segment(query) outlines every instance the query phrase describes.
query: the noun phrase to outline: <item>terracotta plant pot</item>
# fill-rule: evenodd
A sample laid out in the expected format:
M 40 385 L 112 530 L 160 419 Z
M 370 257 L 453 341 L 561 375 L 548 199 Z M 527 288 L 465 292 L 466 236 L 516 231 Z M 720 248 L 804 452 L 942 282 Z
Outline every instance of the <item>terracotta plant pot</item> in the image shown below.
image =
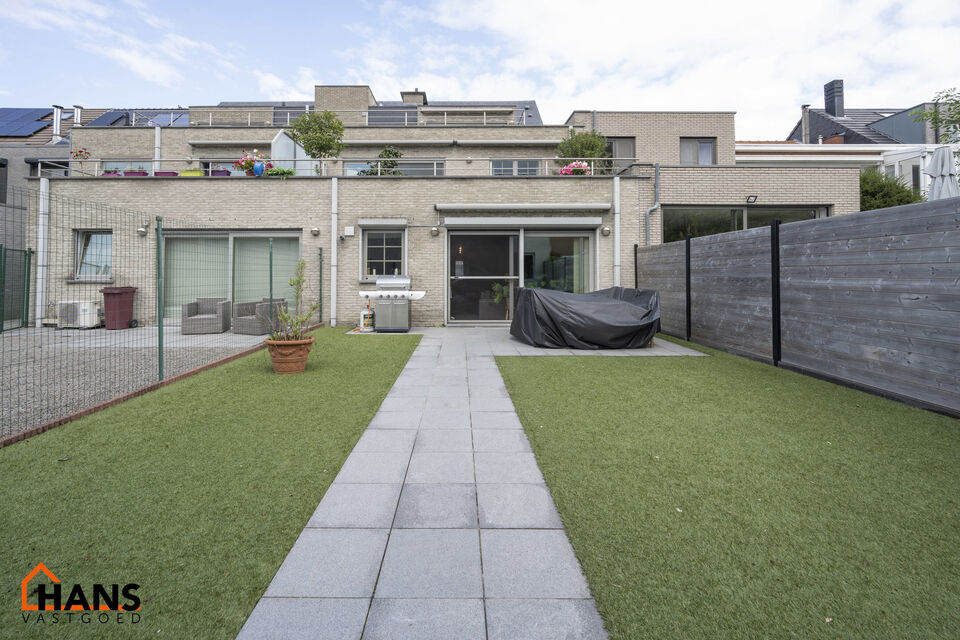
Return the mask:
M 265 342 L 268 348 L 275 373 L 280 374 L 298 373 L 304 370 L 309 353 L 315 340 L 314 336 L 303 340 L 276 340 L 266 339 Z

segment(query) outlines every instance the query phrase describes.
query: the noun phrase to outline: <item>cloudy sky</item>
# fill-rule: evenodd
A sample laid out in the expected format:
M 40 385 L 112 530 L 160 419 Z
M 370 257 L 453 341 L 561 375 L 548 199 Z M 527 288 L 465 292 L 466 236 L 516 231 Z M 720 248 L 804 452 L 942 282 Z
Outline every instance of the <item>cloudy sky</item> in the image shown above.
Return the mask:
M 511 1 L 333 2 L 199 2 L 123 0 L 0 0 L 0 106 L 166 107 L 211 104 L 224 100 L 312 100 L 314 84 L 368 84 L 379 99 L 397 101 L 401 89 L 421 88 L 432 99 L 536 99 L 546 123 L 562 123 L 573 109 L 680 110 L 736 110 L 738 139 L 783 139 L 798 119 L 801 103 L 822 107 L 822 84 L 834 78 L 844 78 L 847 107 L 910 107 L 960 83 L 960 3 L 955 0 L 894 1 L 718 2 Z

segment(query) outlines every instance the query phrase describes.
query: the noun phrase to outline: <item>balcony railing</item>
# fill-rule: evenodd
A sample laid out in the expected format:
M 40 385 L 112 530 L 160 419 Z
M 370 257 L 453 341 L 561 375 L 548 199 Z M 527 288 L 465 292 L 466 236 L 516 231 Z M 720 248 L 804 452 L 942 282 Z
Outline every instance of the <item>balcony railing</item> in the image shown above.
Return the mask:
M 319 160 L 299 158 L 293 159 L 268 159 L 274 168 L 292 170 L 298 177 L 321 176 L 361 177 L 365 176 L 436 177 L 444 176 L 475 177 L 525 177 L 565 175 L 560 171 L 575 160 L 552 158 L 480 158 L 472 157 L 418 158 L 407 157 L 396 160 L 375 158 L 339 158 Z M 243 176 L 246 172 L 232 168 L 235 158 L 96 159 L 98 158 L 69 161 L 39 161 L 38 172 L 41 177 L 155 177 L 162 178 L 185 177 L 220 177 Z M 578 161 L 587 166 L 574 174 L 590 176 L 646 175 L 652 165 L 632 158 L 586 158 Z

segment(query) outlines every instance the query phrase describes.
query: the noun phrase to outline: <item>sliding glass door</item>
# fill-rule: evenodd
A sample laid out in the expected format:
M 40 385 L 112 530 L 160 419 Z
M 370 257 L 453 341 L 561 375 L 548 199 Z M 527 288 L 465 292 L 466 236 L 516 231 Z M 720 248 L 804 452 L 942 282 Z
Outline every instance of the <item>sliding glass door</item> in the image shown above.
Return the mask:
M 512 319 L 515 296 L 519 281 L 519 232 L 462 232 L 449 235 L 449 321 L 507 321 Z
M 524 254 L 523 267 L 524 286 L 549 289 L 574 293 L 584 293 L 588 291 L 590 281 L 589 236 L 580 234 L 553 232 L 525 232 L 524 237 L 523 250 Z

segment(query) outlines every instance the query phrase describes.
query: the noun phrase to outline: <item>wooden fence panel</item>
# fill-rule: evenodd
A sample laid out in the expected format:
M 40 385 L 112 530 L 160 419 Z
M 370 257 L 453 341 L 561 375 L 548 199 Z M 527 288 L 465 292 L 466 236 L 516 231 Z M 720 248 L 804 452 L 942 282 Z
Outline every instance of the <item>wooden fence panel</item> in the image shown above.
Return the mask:
M 680 337 L 685 337 L 685 308 L 686 303 L 685 280 L 685 252 L 684 243 L 678 242 L 647 247 L 638 250 L 638 267 L 637 280 L 639 289 L 654 289 L 659 291 L 661 310 L 661 330 L 665 333 Z

